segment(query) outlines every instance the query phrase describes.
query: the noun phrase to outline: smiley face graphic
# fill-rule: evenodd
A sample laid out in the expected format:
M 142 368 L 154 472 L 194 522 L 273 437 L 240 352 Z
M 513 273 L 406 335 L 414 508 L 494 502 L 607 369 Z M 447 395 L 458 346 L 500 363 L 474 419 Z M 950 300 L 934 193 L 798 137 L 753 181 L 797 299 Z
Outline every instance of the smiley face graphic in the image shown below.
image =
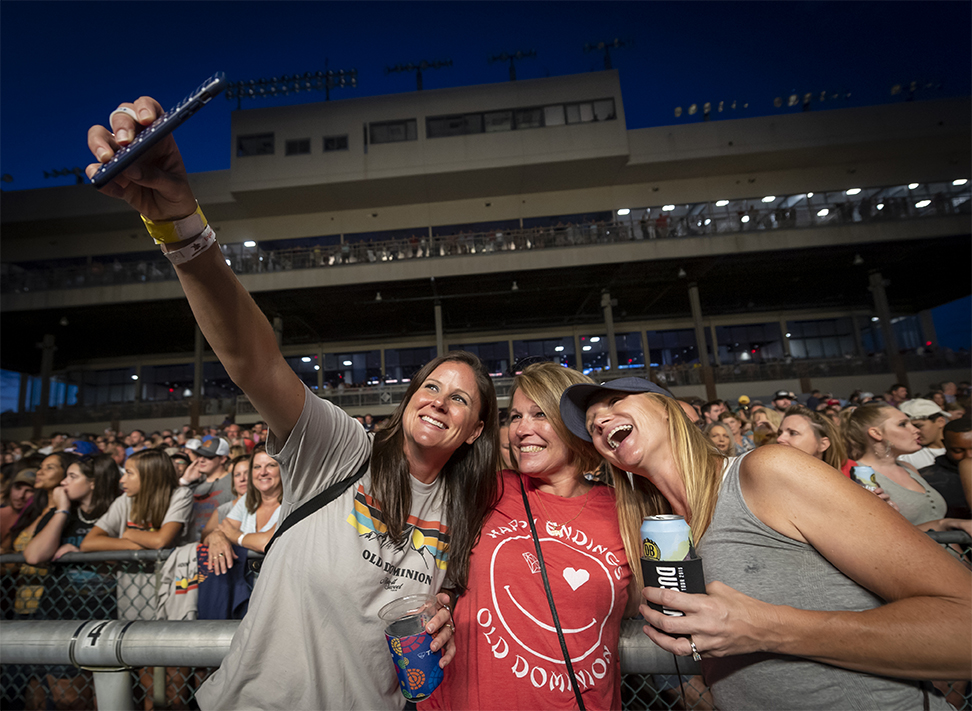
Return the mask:
M 572 663 L 579 662 L 601 648 L 604 627 L 616 603 L 615 586 L 607 566 L 595 556 L 574 547 L 567 540 L 549 537 L 540 539 L 549 582 L 563 633 L 571 654 Z M 531 536 L 506 538 L 494 549 L 490 565 L 490 580 L 493 603 L 500 623 L 509 635 L 525 650 L 539 658 L 555 664 L 565 665 L 540 573 L 535 563 L 533 542 Z M 606 608 L 600 621 L 592 611 Z M 528 552 L 524 552 L 524 543 L 528 544 Z

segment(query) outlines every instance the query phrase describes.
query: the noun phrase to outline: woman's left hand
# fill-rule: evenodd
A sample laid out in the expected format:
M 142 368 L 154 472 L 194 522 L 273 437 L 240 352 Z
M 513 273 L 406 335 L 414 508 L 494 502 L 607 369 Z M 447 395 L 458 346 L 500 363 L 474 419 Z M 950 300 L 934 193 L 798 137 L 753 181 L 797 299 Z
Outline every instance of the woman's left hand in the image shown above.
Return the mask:
M 431 652 L 442 650 L 442 657 L 439 664 L 440 668 L 445 668 L 455 656 L 456 648 L 454 638 L 455 628 L 452 620 L 450 604 L 452 598 L 446 593 L 439 593 L 436 597 L 438 603 L 442 606 L 426 626 L 426 631 L 434 636 L 431 646 Z
M 52 560 L 57 560 L 63 555 L 68 553 L 77 552 L 81 552 L 78 546 L 68 543 L 62 545 L 57 549 L 52 557 Z
M 670 609 L 685 612 L 684 616 L 674 617 L 655 611 L 645 603 L 639 608 L 648 623 L 644 629 L 647 636 L 665 650 L 680 656 L 690 656 L 693 652 L 691 644 L 694 643 L 698 653 L 704 656 L 719 657 L 765 651 L 772 648 L 774 638 L 778 629 L 775 606 L 752 598 L 716 580 L 706 585 L 706 595 L 684 593 L 673 590 L 647 587 L 642 592 L 643 599 Z M 687 638 L 676 638 L 675 634 L 691 635 Z

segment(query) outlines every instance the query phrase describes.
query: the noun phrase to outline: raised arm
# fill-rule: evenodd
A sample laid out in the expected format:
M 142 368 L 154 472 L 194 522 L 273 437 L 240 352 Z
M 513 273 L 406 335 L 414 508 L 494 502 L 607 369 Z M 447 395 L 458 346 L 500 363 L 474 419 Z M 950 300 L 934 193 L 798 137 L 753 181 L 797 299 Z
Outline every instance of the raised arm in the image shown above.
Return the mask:
M 244 392 L 281 442 L 288 437 L 302 411 L 304 394 L 302 384 L 281 355 L 272 329 L 266 318 L 226 264 L 218 247 L 210 247 L 175 269 L 201 331 L 231 378 Z M 104 188 L 103 193 L 124 200 L 142 215 L 155 222 L 175 221 L 192 215 L 197 207 L 179 151 L 173 137 L 169 135 L 150 150 L 141 160 Z M 127 145 L 142 128 L 151 124 L 164 110 L 153 98 L 141 97 L 134 102 L 120 105 L 137 112 L 138 122 L 125 113 L 114 113 L 110 120 L 111 127 L 95 126 L 88 131 L 88 146 L 100 164 L 107 162 L 121 146 Z M 193 243 L 197 236 L 190 234 L 190 239 L 166 245 L 168 252 Z M 100 165 L 96 162 L 86 168 L 90 177 Z
M 61 535 L 68 520 L 70 514 L 63 513 L 70 510 L 70 502 L 66 492 L 62 487 L 58 487 L 52 493 L 55 511 L 44 527 L 35 533 L 23 552 L 24 558 L 27 563 L 33 565 L 51 560 L 59 547 Z
M 688 613 L 685 618 L 668 618 L 642 606 L 649 622 L 670 633 L 691 633 L 699 651 L 713 656 L 765 652 L 804 657 L 850 669 L 900 678 L 937 679 L 966 677 L 972 664 L 972 576 L 937 544 L 887 505 L 818 460 L 785 447 L 768 447 L 753 452 L 743 461 L 740 482 L 748 506 L 763 523 L 794 540 L 807 542 L 845 575 L 886 601 L 884 605 L 865 611 L 811 611 L 761 602 L 719 583 L 710 583 L 705 596 L 645 589 L 644 596 Z M 665 648 L 683 655 L 690 653 L 689 641 L 646 630 L 651 638 Z

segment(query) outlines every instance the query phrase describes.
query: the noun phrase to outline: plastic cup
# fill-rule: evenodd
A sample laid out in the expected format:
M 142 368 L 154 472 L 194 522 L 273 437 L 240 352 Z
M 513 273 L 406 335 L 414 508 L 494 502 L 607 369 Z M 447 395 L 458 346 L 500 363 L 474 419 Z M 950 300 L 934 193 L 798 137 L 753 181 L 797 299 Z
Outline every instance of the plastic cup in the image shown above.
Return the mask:
M 379 612 L 379 617 L 385 624 L 385 635 L 394 664 L 403 696 L 414 702 L 425 700 L 442 681 L 444 674 L 439 665 L 442 651 L 432 652 L 430 648 L 433 636 L 424 629 L 438 609 L 435 596 L 431 594 L 418 594 L 399 598 L 385 605 Z

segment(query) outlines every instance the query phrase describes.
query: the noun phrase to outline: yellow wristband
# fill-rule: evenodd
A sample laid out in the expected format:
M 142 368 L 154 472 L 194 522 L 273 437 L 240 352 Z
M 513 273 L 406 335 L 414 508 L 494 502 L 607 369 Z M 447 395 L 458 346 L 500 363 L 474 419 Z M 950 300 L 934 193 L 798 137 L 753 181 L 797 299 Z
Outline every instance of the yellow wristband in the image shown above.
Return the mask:
M 143 215 L 141 217 L 149 234 L 154 240 L 156 244 L 171 243 L 186 240 L 197 236 L 207 227 L 208 223 L 197 201 L 196 211 L 191 215 L 175 221 L 153 221 Z

